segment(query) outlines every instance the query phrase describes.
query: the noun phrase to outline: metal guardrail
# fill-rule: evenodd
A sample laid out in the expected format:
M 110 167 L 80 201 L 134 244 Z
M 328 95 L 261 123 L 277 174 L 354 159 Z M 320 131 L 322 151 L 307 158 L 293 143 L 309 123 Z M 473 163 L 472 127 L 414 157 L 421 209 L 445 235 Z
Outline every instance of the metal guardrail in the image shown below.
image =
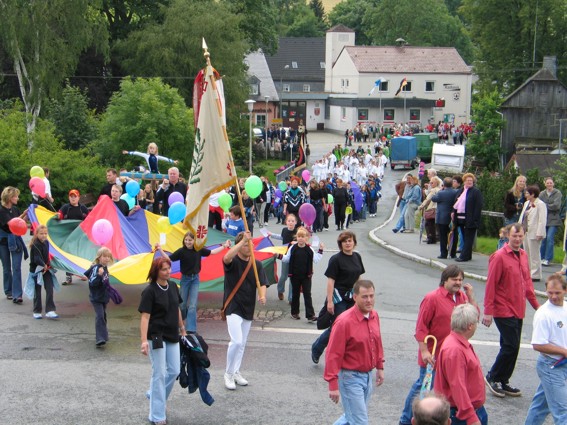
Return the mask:
M 482 210 L 480 215 L 492 217 L 496 217 L 503 218 L 504 216 L 505 215 L 501 212 L 496 212 L 492 211 Z
M 295 164 L 292 164 L 286 168 L 282 171 L 276 175 L 276 182 L 285 181 L 292 173 L 292 172 L 295 168 Z

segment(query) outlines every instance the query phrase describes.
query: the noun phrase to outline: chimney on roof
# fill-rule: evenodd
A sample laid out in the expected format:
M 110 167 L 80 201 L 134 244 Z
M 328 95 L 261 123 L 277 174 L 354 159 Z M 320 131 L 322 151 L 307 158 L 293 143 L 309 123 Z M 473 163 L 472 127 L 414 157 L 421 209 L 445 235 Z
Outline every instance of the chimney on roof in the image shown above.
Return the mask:
M 557 60 L 556 56 L 544 56 L 542 68 L 550 71 L 554 77 L 557 77 Z

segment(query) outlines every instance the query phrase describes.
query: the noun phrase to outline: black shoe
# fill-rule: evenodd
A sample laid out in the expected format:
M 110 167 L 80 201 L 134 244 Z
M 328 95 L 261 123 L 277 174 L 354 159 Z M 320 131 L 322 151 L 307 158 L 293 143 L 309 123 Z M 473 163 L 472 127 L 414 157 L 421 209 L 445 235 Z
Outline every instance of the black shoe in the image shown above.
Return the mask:
M 512 387 L 507 383 L 502 383 L 501 386 L 502 391 L 507 395 L 514 397 L 517 397 L 522 396 L 521 390 L 517 388 Z
M 314 364 L 318 364 L 319 362 L 319 356 L 316 356 L 313 352 L 313 350 L 311 353 L 311 357 L 312 361 Z
M 456 255 L 451 255 L 450 258 L 452 259 L 456 259 L 457 258 Z
M 393 229 L 392 230 L 393 233 L 397 233 L 399 230 L 395 228 Z
M 14 298 L 13 301 L 14 304 L 21 304 L 23 303 L 23 299 L 21 298 Z
M 444 256 L 440 255 L 436 258 L 441 259 L 447 259 L 447 256 Z
M 307 319 L 309 323 L 313 323 L 317 322 L 317 316 L 313 316 Z
M 503 389 L 501 383 L 497 382 L 491 380 L 488 375 L 484 377 L 484 378 L 486 385 L 487 385 L 490 392 L 497 397 L 501 398 L 505 397 L 506 394 Z
M 464 262 L 469 261 L 462 258 L 458 257 L 460 258 L 456 258 L 455 261 L 458 262 Z
M 300 320 L 300 316 L 297 314 L 291 314 L 291 317 L 296 320 Z
M 106 343 L 106 341 L 102 340 L 97 342 L 96 343 L 96 347 L 99 348 L 103 347 Z

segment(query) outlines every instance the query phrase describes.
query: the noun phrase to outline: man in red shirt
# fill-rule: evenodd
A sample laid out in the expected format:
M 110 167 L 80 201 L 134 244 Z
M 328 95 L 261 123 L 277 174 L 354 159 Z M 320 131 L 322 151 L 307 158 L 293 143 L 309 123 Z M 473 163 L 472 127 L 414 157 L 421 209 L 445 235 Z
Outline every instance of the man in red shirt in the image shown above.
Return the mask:
M 526 308 L 526 299 L 530 302 L 531 306 L 537 310 L 539 305 L 535 294 L 526 252 L 521 247 L 524 237 L 524 230 L 521 224 L 513 223 L 507 227 L 510 241 L 490 257 L 485 291 L 483 324 L 488 327 L 492 324 L 493 319 L 500 333 L 500 350 L 492 367 L 484 379 L 490 391 L 497 397 L 514 396 L 521 396 L 521 391 L 509 385 L 509 380 L 514 370 L 520 346 L 522 326 Z
M 421 303 L 416 325 L 415 337 L 419 345 L 418 362 L 420 369 L 420 375 L 411 388 L 405 402 L 404 409 L 400 418 L 400 425 L 410 425 L 412 417 L 412 402 L 419 393 L 421 388 L 428 364 L 435 365 L 432 351 L 433 343 L 430 339 L 426 345 L 423 341 L 427 335 L 434 335 L 437 340 L 437 351 L 441 348 L 444 340 L 451 333 L 451 315 L 455 306 L 469 302 L 479 309 L 474 299 L 473 287 L 469 284 L 463 284 L 464 273 L 462 269 L 455 265 L 450 265 L 442 271 L 439 287 L 426 295 Z
M 434 383 L 434 391 L 446 397 L 451 407 L 451 425 L 488 425 L 488 416 L 484 406 L 486 396 L 481 365 L 479 360 L 472 346 L 469 342 L 477 328 L 479 316 L 478 308 L 470 304 L 463 304 L 456 307 L 451 316 L 451 332 L 444 342 L 436 361 L 436 375 Z
M 326 360 L 324 378 L 329 384 L 329 397 L 335 404 L 341 399 L 344 413 L 334 424 L 368 424 L 368 403 L 373 390 L 372 375 L 372 370 L 376 368 L 376 385 L 380 386 L 384 381 L 383 363 L 384 359 L 379 320 L 377 312 L 373 310 L 374 304 L 374 284 L 368 280 L 359 280 L 353 285 L 355 306 L 337 317 L 333 325 L 326 353 Z

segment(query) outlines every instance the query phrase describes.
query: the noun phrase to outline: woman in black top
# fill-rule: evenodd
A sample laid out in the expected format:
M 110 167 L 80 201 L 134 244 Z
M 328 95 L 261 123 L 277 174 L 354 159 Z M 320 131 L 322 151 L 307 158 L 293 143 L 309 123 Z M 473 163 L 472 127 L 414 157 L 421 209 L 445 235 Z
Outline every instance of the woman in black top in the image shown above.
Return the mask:
M 346 211 L 347 206 L 349 201 L 349 197 L 347 189 L 343 185 L 343 180 L 339 178 L 336 182 L 337 186 L 333 191 L 334 205 L 335 221 L 338 231 L 343 230 L 344 226 Z
M 337 241 L 340 252 L 332 256 L 329 261 L 325 276 L 328 278 L 327 283 L 327 294 L 326 303 L 328 313 L 335 318 L 354 305 L 352 291 L 354 285 L 361 275 L 365 273 L 365 269 L 360 254 L 353 251 L 357 243 L 356 235 L 350 231 L 343 231 L 339 236 Z M 320 357 L 328 344 L 331 329 L 329 326 L 312 345 L 312 361 L 317 364 Z
M 20 212 L 16 205 L 18 203 L 20 191 L 16 188 L 9 186 L 3 190 L 1 195 L 0 218 L 0 255 L 3 271 L 3 282 L 5 294 L 9 300 L 12 299 L 15 304 L 19 304 L 23 303 L 22 294 L 21 264 L 23 255 L 27 259 L 27 250 L 21 236 L 14 235 L 9 228 L 8 223 L 13 218 L 20 217 Z M 27 213 L 25 211 L 22 217 Z
M 180 372 L 180 360 L 179 335 L 186 335 L 180 309 L 181 298 L 176 284 L 169 281 L 171 269 L 171 261 L 166 257 L 160 257 L 153 261 L 148 276 L 149 284 L 142 293 L 141 300 L 138 310 L 141 314 L 141 352 L 145 355 L 150 355 L 152 366 L 152 375 L 149 389 L 146 394 L 150 401 L 149 421 L 156 424 L 166 425 L 166 401 Z
M 313 232 L 319 232 L 323 231 L 323 212 L 326 207 L 326 201 L 324 192 L 320 188 L 316 180 L 312 179 L 309 184 L 309 196 L 311 204 L 315 207 L 316 215 L 315 220 L 313 224 Z

